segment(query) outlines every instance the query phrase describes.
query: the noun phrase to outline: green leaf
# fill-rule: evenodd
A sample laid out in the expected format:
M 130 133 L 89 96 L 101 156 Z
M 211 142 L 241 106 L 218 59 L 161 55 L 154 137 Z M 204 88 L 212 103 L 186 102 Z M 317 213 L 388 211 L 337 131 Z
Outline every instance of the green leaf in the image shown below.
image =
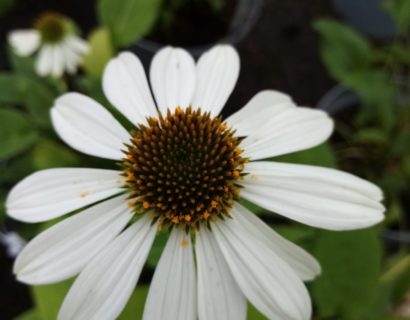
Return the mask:
M 45 139 L 40 139 L 37 143 L 33 151 L 33 165 L 36 170 L 39 170 L 56 167 L 70 167 L 77 166 L 81 164 L 81 160 L 78 154 L 70 149 L 51 140 Z
M 30 147 L 36 139 L 37 135 L 25 116 L 20 112 L 8 109 L 0 109 L 0 159 L 4 159 L 9 158 L 18 154 Z
M 17 85 L 17 76 L 11 73 L 1 72 L 0 75 L 0 102 L 3 103 L 17 104 L 21 102 L 22 101 L 19 88 Z
M 313 238 L 314 237 L 316 233 L 316 229 L 313 228 L 308 226 L 302 225 L 297 225 L 291 224 L 293 225 L 282 225 L 274 226 L 274 230 L 290 241 L 293 242 L 298 243 L 302 243 Z
M 66 281 L 51 285 L 35 286 L 31 287 L 33 298 L 39 314 L 40 314 L 42 320 L 53 320 L 57 319 L 58 312 L 67 293 L 73 281 L 71 280 Z
M 109 29 L 115 46 L 125 46 L 135 42 L 137 40 L 149 32 L 157 17 L 161 6 L 162 0 L 100 0 L 98 4 L 98 11 L 101 23 Z
M 390 0 L 385 2 L 385 7 L 388 12 L 392 15 L 399 30 L 404 34 L 407 32 L 410 27 L 410 1 L 406 0 Z
M 13 184 L 17 182 L 29 174 L 33 171 L 32 158 L 30 153 L 31 149 L 19 156 L 9 160 L 3 163 L 4 167 L 1 168 L 2 172 L 0 176 L 0 183 L 5 184 Z
M 26 57 L 22 57 L 16 54 L 13 49 L 9 46 L 8 48 L 7 46 L 7 56 L 12 70 L 18 73 L 21 73 L 33 76 L 35 76 L 35 70 L 34 66 L 35 62 L 35 57 L 33 56 Z
M 104 28 L 100 28 L 92 32 L 88 40 L 91 49 L 89 54 L 84 57 L 84 67 L 87 73 L 91 76 L 98 79 L 102 76 L 105 66 L 110 59 L 114 55 L 114 51 L 108 30 Z
M 31 115 L 33 120 L 39 125 L 45 127 L 51 127 L 49 112 L 50 109 L 56 96 L 60 94 L 62 89 L 60 84 L 52 80 L 45 79 L 41 79 L 25 74 L 0 73 L 0 102 L 6 104 L 21 105 L 25 106 Z
M 157 264 L 168 239 L 168 232 L 164 231 L 163 231 L 158 234 L 157 235 L 154 242 L 147 259 L 147 264 L 152 267 L 155 267 Z
M 148 294 L 149 286 L 141 285 L 136 288 L 126 306 L 121 314 L 118 319 L 119 320 L 129 320 L 142 319 L 143 312 L 146 298 Z
M 353 136 L 354 141 L 361 143 L 366 143 L 380 145 L 384 145 L 388 143 L 389 143 L 389 138 L 385 131 L 382 130 L 377 128 L 361 128 L 357 133 L 354 137 Z
M 273 161 L 277 161 L 291 163 L 304 164 L 320 166 L 328 167 L 332 168 L 336 167 L 336 159 L 330 144 L 324 143 L 320 145 L 313 148 L 281 156 L 270 159 Z
M 248 310 L 246 319 L 251 320 L 268 320 L 268 318 L 267 318 L 258 311 L 252 304 L 248 303 Z
M 376 70 L 370 70 L 363 72 L 355 72 L 345 77 L 343 84 L 348 88 L 352 90 L 358 94 L 362 104 L 359 110 L 359 124 L 372 123 L 381 124 L 386 129 L 390 128 L 394 125 L 395 117 L 395 112 L 394 108 L 395 102 L 395 87 L 388 74 L 382 71 Z
M 37 79 L 26 76 L 20 75 L 18 78 L 18 83 L 22 101 L 35 122 L 40 126 L 46 128 L 51 127 L 51 122 L 49 112 L 53 104 L 54 100 L 58 93 L 54 91 L 44 82 Z
M 365 70 L 369 67 L 371 59 L 371 51 L 367 40 L 351 28 L 337 21 L 328 19 L 319 19 L 314 22 L 314 29 L 321 35 L 320 48 L 320 52 L 322 59 L 331 75 L 336 79 L 341 81 L 352 72 L 356 72 L 361 70 Z
M 43 320 L 40 315 L 38 311 L 36 309 L 32 309 L 32 310 L 27 311 L 20 315 L 16 318 L 14 319 L 17 320 Z
M 16 0 L 0 0 L 0 16 L 2 16 L 9 12 L 9 11 L 12 7 L 15 1 Z
M 322 267 L 322 274 L 313 284 L 313 296 L 321 317 L 326 317 L 335 316 L 339 319 L 365 319 L 363 315 L 376 298 L 379 287 L 379 276 L 381 268 L 381 264 L 382 252 L 377 230 L 373 229 L 344 232 L 337 232 L 321 231 L 318 235 L 314 255 L 318 260 Z

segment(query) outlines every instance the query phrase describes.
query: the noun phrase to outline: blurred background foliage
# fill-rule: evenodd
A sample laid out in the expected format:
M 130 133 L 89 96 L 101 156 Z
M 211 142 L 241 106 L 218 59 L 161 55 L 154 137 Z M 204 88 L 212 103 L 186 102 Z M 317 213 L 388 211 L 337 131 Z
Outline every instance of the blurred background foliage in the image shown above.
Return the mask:
M 284 236 L 310 251 L 322 264 L 322 275 L 307 285 L 312 295 L 316 319 L 377 320 L 410 319 L 410 257 L 409 253 L 410 223 L 410 0 L 386 0 L 380 7 L 395 23 L 395 35 L 389 39 L 375 39 L 361 32 L 342 20 L 329 17 L 316 19 L 307 26 L 317 33 L 314 43 L 328 73 L 340 90 L 354 97 L 336 111 L 330 104 L 326 107 L 336 119 L 336 132 L 331 141 L 312 149 L 273 159 L 277 161 L 310 164 L 343 169 L 379 184 L 385 192 L 387 212 L 385 223 L 371 229 L 347 232 L 331 232 L 311 228 L 268 214 L 251 203 L 244 203 Z M 57 221 L 44 224 L 29 225 L 16 223 L 5 217 L 4 201 L 10 188 L 18 181 L 33 171 L 54 167 L 110 167 L 111 163 L 83 155 L 67 147 L 55 134 L 50 123 L 49 110 L 55 98 L 67 91 L 80 91 L 103 103 L 126 127 L 130 125 L 104 98 L 101 88 L 101 76 L 107 61 L 121 50 L 127 48 L 141 54 L 143 59 L 152 56 L 154 49 L 164 44 L 183 45 L 196 55 L 212 44 L 223 39 L 237 44 L 255 22 L 257 9 L 262 8 L 261 1 L 233 0 L 121 0 L 98 0 L 95 4 L 95 25 L 84 34 L 91 46 L 91 52 L 85 57 L 82 72 L 75 76 L 41 78 L 34 73 L 34 57 L 24 58 L 16 56 L 4 42 L 6 66 L 0 73 L 0 219 L 3 223 L 2 232 L 12 228 L 28 240 Z M 32 287 L 30 309 L 16 318 L 19 320 L 54 320 L 62 300 L 72 280 L 54 285 Z M 163 232 L 157 237 L 138 286 L 120 319 L 140 319 L 150 279 L 168 236 Z M 0 0 L 0 17 L 10 15 L 18 4 L 17 0 Z M 236 93 L 240 96 L 244 86 L 252 86 L 252 81 L 240 78 Z M 249 306 L 248 319 L 265 319 L 253 307 Z M 247 56 L 250 60 L 254 53 L 263 51 L 264 47 L 252 47 Z M 254 12 L 254 16 L 247 15 L 245 21 L 239 9 Z M 287 39 L 294 37 L 295 30 L 289 29 L 286 34 Z M 261 59 L 260 64 L 274 64 L 273 57 L 265 61 Z M 228 113 L 240 107 L 232 103 L 228 107 Z M 281 7 L 284 0 L 275 0 L 277 9 Z M 240 19 L 239 27 L 233 23 L 240 12 Z M 199 30 L 190 27 L 202 24 L 206 27 Z M 301 69 L 289 68 L 288 73 L 296 73 Z M 248 61 L 241 59 L 245 73 Z M 28 308 L 24 306 L 16 309 L 21 311 Z

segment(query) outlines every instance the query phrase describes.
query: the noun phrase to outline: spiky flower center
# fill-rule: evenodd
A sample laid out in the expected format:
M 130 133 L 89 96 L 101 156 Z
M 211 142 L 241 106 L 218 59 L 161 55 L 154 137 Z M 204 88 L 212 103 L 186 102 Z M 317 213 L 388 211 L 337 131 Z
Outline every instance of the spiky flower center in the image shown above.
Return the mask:
M 57 13 L 51 12 L 47 12 L 40 16 L 36 22 L 35 27 L 39 32 L 41 36 L 42 42 L 49 43 L 54 43 L 59 42 L 63 39 L 66 34 L 67 25 L 65 17 Z
M 188 229 L 229 215 L 235 198 L 239 195 L 240 187 L 236 182 L 241 178 L 244 165 L 248 159 L 241 157 L 242 150 L 238 146 L 240 142 L 240 138 L 234 136 L 234 131 L 228 128 L 220 117 L 212 118 L 209 113 L 205 113 L 200 110 L 193 111 L 190 107 L 184 111 L 178 107 L 174 113 L 168 112 L 166 117 L 148 118 L 148 125 L 141 125 L 135 130 L 123 162 L 126 186 L 130 191 L 130 202 L 137 212 L 151 210 L 155 220 L 159 220 L 160 225 L 174 225 L 183 224 Z

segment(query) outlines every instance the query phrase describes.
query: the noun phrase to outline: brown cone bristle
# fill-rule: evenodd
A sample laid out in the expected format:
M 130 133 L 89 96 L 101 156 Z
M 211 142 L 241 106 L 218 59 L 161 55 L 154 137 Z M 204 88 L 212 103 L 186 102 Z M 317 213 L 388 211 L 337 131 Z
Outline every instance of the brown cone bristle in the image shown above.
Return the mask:
M 242 150 L 238 146 L 241 139 L 234 136 L 234 131 L 228 128 L 226 124 L 222 122 L 220 117 L 212 118 L 209 113 L 203 113 L 200 109 L 194 111 L 190 108 L 184 110 L 177 108 L 174 113 L 168 112 L 166 117 L 148 118 L 148 126 L 140 125 L 134 132 L 123 162 L 126 186 L 130 191 L 130 197 L 134 199 L 134 207 L 137 212 L 151 210 L 154 214 L 154 218 L 162 226 L 184 225 L 188 228 L 193 226 L 198 227 L 203 222 L 208 223 L 224 216 L 228 216 L 234 200 L 239 195 L 240 187 L 237 182 L 242 176 L 243 168 L 248 159 L 241 157 Z

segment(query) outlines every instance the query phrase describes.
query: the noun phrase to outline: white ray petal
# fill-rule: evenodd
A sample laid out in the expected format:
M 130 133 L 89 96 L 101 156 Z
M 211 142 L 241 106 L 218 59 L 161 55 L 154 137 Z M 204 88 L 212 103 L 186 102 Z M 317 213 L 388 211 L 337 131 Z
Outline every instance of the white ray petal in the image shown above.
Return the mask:
M 16 53 L 18 55 L 24 57 L 30 56 L 32 54 L 39 48 L 40 44 L 40 35 L 38 31 L 34 29 L 28 29 L 24 30 L 15 30 L 10 32 L 8 36 L 8 41 L 12 48 Z
M 53 283 L 67 279 L 79 273 L 90 260 L 116 237 L 126 225 L 132 216 L 131 210 L 127 203 L 126 196 L 120 196 L 113 199 L 105 201 L 64 220 L 38 235 L 25 247 L 16 260 L 14 267 L 14 271 L 19 281 L 33 285 Z
M 127 229 L 98 254 L 92 260 L 80 274 L 69 291 L 60 310 L 58 317 L 59 320 L 78 320 L 101 319 L 116 319 L 124 308 L 135 287 L 155 236 L 157 225 L 151 226 L 151 219 L 146 215 L 139 220 Z
M 196 243 L 195 247 L 196 251 L 197 263 L 198 293 L 198 308 L 199 320 L 206 320 L 210 319 L 217 320 L 245 320 L 247 313 L 247 301 L 236 283 L 214 238 L 206 228 L 202 228 L 196 234 Z
M 135 125 L 142 123 L 146 124 L 146 117 L 157 117 L 157 112 L 148 84 L 143 66 L 139 59 L 132 52 L 124 52 L 119 54 L 116 58 L 111 59 L 107 65 L 103 77 L 103 87 L 105 95 L 112 105 L 116 107 L 126 117 Z
M 251 234 L 247 230 L 237 219 L 233 218 L 225 221 L 219 221 L 212 226 L 214 234 L 222 252 L 236 281 L 244 294 L 251 303 L 262 313 L 270 319 L 282 319 L 305 320 L 310 319 L 311 315 L 311 304 L 309 295 L 302 281 L 289 265 L 288 265 L 262 242 Z
M 57 44 L 52 46 L 52 66 L 51 75 L 56 78 L 58 78 L 62 76 L 64 72 L 65 68 L 64 69 L 65 65 L 64 57 L 65 59 L 63 48 L 61 44 Z
M 184 108 L 189 107 L 195 88 L 195 81 L 196 73 L 194 60 L 186 50 L 178 48 L 166 47 L 156 53 L 152 61 L 150 71 L 150 80 L 152 88 L 159 111 L 165 114 L 168 107 L 172 113 L 177 106 Z
M 196 299 L 196 285 L 194 261 L 190 236 L 181 228 L 172 231 L 158 264 L 153 278 L 151 284 L 145 306 L 143 317 L 144 320 L 160 320 L 164 319 L 171 320 L 194 320 L 197 314 Z
M 130 139 L 130 135 L 112 115 L 103 107 L 99 103 L 88 97 L 77 93 L 67 93 L 57 99 L 51 111 L 52 122 L 56 131 L 65 142 L 72 147 L 86 154 L 93 155 L 99 157 L 116 160 L 122 159 L 124 155 L 121 150 L 125 148 L 123 143 L 128 143 Z
M 217 116 L 221 111 L 233 90 L 239 75 L 240 65 L 239 55 L 234 48 L 228 45 L 217 45 L 202 55 L 197 64 L 197 75 L 195 92 L 192 104 L 193 108 L 200 108 L 210 112 L 212 116 Z
M 255 128 L 259 128 L 264 125 L 270 118 L 286 109 L 296 107 L 289 95 L 273 90 L 264 90 L 255 95 L 245 106 L 226 119 L 226 121 L 229 127 L 234 128 L 239 136 L 247 136 L 251 134 L 255 131 Z
M 65 168 L 61 169 L 49 169 L 37 172 L 27 177 L 21 181 L 11 190 L 6 201 L 6 208 L 8 215 L 15 219 L 27 222 L 37 222 L 49 220 L 96 202 L 107 198 L 123 191 L 124 182 L 119 171 L 99 169 L 77 168 Z
M 244 185 L 241 196 L 267 209 L 295 220 L 312 226 L 334 230 L 346 230 L 366 227 L 379 223 L 383 218 L 384 207 L 380 204 L 381 192 L 376 186 L 364 180 L 347 173 L 332 169 L 319 168 L 313 166 L 267 162 L 254 162 L 247 165 L 245 170 L 248 174 L 241 183 Z
M 48 45 L 45 45 L 40 48 L 36 62 L 35 66 L 36 72 L 39 76 L 46 76 L 50 74 L 53 66 L 52 61 L 52 54 L 53 56 L 52 46 Z
M 242 141 L 241 146 L 245 151 L 243 155 L 252 159 L 250 160 L 256 160 L 285 154 L 310 148 L 315 146 L 327 140 L 333 131 L 333 121 L 329 118 L 325 112 L 308 108 L 298 107 L 294 107 L 290 104 L 279 104 L 263 111 L 263 115 L 265 122 L 259 126 L 249 128 L 247 137 Z M 259 122 L 252 122 L 255 124 Z
M 256 238 L 263 242 L 271 249 L 295 271 L 301 279 L 305 281 L 313 279 L 320 274 L 321 270 L 320 266 L 316 259 L 303 249 L 282 237 L 260 219 L 253 213 L 241 205 L 236 203 L 233 209 L 233 215 L 235 219 L 239 220 L 242 225 Z
M 72 36 L 68 36 L 65 40 L 71 49 L 75 52 L 80 55 L 83 55 L 89 52 L 90 51 L 90 47 L 88 43 L 84 40 L 79 37 L 70 35 Z

